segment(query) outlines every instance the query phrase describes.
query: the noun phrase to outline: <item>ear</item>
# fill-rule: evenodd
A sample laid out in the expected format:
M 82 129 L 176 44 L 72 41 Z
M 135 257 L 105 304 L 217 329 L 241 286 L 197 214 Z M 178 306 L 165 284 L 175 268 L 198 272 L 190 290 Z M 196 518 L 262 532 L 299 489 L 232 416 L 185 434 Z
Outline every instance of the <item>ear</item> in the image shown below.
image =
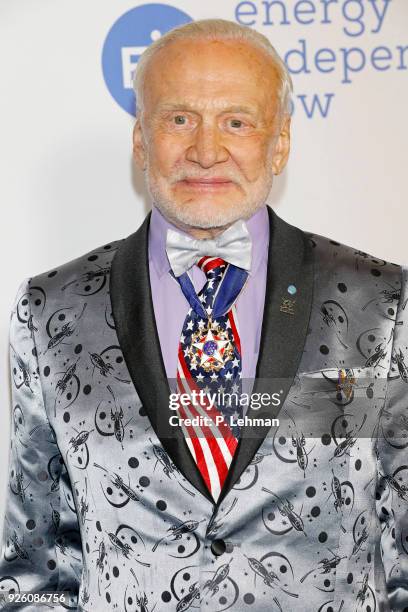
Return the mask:
M 283 170 L 286 165 L 289 156 L 290 148 L 290 129 L 291 117 L 289 114 L 285 114 L 275 146 L 275 148 L 272 160 L 272 167 L 274 175 L 279 175 Z
M 145 170 L 146 164 L 146 159 L 144 139 L 142 129 L 140 118 L 140 114 L 136 118 L 136 120 L 133 131 L 133 156 L 136 163 L 141 170 Z

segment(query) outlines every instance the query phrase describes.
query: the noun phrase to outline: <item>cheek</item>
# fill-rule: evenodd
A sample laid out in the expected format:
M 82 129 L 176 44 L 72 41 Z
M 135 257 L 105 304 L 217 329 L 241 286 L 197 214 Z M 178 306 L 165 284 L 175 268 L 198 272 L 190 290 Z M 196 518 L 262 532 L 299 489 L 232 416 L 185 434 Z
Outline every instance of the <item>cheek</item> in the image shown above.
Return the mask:
M 185 148 L 180 140 L 166 135 L 159 135 L 151 142 L 150 155 L 151 168 L 158 174 L 168 177 L 182 159 L 185 152 Z
M 267 146 L 262 143 L 255 146 L 237 146 L 231 154 L 236 164 L 247 179 L 253 181 L 263 174 L 266 164 L 268 151 Z

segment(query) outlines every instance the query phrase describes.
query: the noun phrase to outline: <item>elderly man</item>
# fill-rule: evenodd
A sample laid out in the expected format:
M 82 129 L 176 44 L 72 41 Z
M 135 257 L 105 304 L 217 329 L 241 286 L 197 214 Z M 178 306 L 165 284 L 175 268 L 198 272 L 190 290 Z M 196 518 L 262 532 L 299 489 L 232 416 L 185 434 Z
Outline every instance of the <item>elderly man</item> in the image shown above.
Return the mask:
M 408 330 L 405 314 L 407 270 L 322 236 L 308 234 L 286 223 L 265 203 L 274 177 L 284 169 L 289 153 L 291 81 L 285 67 L 266 38 L 252 30 L 227 21 L 209 19 L 177 27 L 149 46 L 139 61 L 135 81 L 138 109 L 134 133 L 134 160 L 145 173 L 153 207 L 137 232 L 96 248 L 78 258 L 22 282 L 11 314 L 10 343 L 13 402 L 9 484 L 0 570 L 3 609 L 38 610 L 42 596 L 55 609 L 135 611 L 295 611 L 408 610 L 408 467 L 406 411 Z

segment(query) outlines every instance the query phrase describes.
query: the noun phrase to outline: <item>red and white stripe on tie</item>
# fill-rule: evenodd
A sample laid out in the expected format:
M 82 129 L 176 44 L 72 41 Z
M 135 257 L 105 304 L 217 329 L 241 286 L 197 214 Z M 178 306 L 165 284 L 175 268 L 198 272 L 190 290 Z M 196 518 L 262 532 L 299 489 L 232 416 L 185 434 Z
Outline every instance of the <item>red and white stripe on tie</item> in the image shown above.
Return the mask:
M 227 263 L 222 259 L 217 257 L 212 257 L 204 256 L 198 261 L 196 265 L 201 268 L 203 272 L 207 273 L 208 272 L 212 269 L 223 264 L 223 263 Z

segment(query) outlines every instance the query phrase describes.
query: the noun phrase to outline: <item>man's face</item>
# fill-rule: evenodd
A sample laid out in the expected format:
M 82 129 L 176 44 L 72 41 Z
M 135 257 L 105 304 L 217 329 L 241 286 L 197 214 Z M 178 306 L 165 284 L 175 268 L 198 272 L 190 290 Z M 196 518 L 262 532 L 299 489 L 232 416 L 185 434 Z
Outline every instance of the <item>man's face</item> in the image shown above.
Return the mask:
M 140 167 L 145 170 L 149 191 L 157 206 L 169 220 L 182 229 L 203 228 L 224 228 L 240 218 L 247 219 L 264 204 L 272 185 L 273 175 L 281 172 L 286 163 L 289 152 L 289 116 L 282 123 L 277 93 L 279 86 L 276 70 L 271 60 L 260 50 L 249 44 L 236 41 L 184 41 L 169 44 L 158 52 L 152 60 L 146 73 L 143 116 L 136 121 L 134 132 L 134 156 Z

